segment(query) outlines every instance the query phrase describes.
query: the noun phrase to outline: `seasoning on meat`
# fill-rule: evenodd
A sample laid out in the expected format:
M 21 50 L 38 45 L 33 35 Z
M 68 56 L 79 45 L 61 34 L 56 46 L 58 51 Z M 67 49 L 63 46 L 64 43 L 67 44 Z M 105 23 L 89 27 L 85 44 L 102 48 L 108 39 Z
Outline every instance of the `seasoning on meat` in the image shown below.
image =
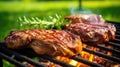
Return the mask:
M 79 55 L 82 49 L 82 44 L 80 39 L 79 36 L 76 35 L 67 31 L 61 30 L 46 30 L 36 29 L 32 29 L 30 30 L 16 31 L 11 33 L 11 34 L 7 36 L 5 40 L 6 44 L 7 47 L 15 49 L 26 47 L 29 47 L 33 49 L 37 54 L 47 54 L 53 56 L 66 56 L 70 57 L 75 55 Z
M 92 42 L 99 43 L 108 42 L 109 40 L 113 40 L 115 39 L 115 35 L 116 29 L 114 25 L 110 23 L 106 23 L 101 16 L 94 14 L 86 14 L 88 15 L 81 14 L 77 14 L 79 15 L 74 15 L 68 16 L 65 18 L 71 20 L 72 23 L 68 24 L 66 24 L 66 28 L 73 33 L 79 35 L 82 41 L 85 42 Z

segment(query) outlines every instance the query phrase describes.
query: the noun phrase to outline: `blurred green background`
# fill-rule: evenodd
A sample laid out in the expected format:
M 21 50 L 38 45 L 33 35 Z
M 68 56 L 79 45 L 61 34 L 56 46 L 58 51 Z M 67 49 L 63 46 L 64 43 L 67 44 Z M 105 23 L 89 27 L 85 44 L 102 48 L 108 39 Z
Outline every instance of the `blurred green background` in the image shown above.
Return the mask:
M 17 30 L 19 25 L 17 21 L 18 17 L 24 17 L 22 16 L 31 17 L 37 17 L 41 18 L 55 15 L 56 14 L 62 15 L 63 17 L 63 18 L 68 15 L 76 13 L 93 13 L 97 14 L 102 15 L 105 20 L 120 22 L 120 1 L 118 0 L 113 1 L 111 0 L 82 0 L 82 7 L 83 11 L 75 10 L 79 8 L 79 3 L 81 3 L 77 0 L 1 0 L 0 3 L 0 41 L 4 41 L 5 36 L 9 34 L 8 33 L 12 30 Z M 5 64 L 4 62 L 5 67 L 11 67 L 7 61 Z

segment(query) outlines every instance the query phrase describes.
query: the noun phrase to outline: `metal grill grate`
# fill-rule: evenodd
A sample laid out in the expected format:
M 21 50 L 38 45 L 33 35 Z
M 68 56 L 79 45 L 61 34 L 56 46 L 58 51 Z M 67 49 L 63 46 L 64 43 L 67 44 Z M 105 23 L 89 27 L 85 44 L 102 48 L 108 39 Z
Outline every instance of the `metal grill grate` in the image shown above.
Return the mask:
M 3 65 L 3 64 L 2 60 L 4 59 L 16 65 L 17 66 L 22 67 L 26 67 L 28 66 L 23 64 L 20 62 L 25 61 L 37 67 L 44 67 L 46 66 L 42 64 L 31 59 L 30 57 L 37 57 L 48 60 L 52 62 L 60 65 L 64 67 L 75 67 L 69 64 L 56 59 L 50 56 L 46 55 L 38 55 L 34 53 L 31 49 L 24 49 L 16 51 L 17 50 L 13 50 L 6 48 L 7 47 L 3 45 L 5 44 L 4 42 L 0 42 L 0 67 L 4 66 Z M 83 51 L 85 51 L 95 55 L 109 60 L 112 61 L 119 63 L 120 63 L 120 24 L 118 23 L 112 23 L 115 24 L 115 25 L 117 29 L 116 35 L 116 39 L 107 43 L 104 44 L 112 46 L 117 49 L 113 49 L 103 46 L 93 43 L 88 43 L 88 42 L 86 43 L 87 45 L 95 47 L 101 49 L 99 50 L 103 50 L 111 52 L 113 55 L 110 56 L 101 52 L 97 51 L 94 51 L 88 48 L 83 48 Z M 99 64 L 88 61 L 84 59 L 79 56 L 73 56 L 75 57 L 70 58 L 75 60 L 77 61 L 93 67 L 104 67 L 104 66 Z M 117 56 L 114 56 L 115 53 Z

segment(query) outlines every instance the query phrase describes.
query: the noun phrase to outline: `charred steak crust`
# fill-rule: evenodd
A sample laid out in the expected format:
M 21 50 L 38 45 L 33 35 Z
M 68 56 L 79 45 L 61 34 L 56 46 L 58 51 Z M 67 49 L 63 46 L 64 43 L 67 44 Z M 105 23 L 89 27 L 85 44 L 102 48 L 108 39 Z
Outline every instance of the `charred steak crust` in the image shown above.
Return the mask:
M 90 14 L 86 15 L 82 14 L 77 14 L 79 15 L 71 15 L 66 17 L 66 19 L 70 20 L 71 22 L 70 24 L 66 24 L 66 29 L 70 31 L 75 34 L 79 35 L 82 41 L 85 42 L 89 42 L 102 43 L 110 41 L 108 40 L 113 40 L 115 39 L 115 35 L 116 29 L 114 25 L 110 23 L 106 23 L 103 19 L 103 18 L 98 15 L 94 14 Z
M 46 54 L 54 56 L 66 56 L 71 57 L 71 56 L 80 54 L 80 53 L 82 50 L 82 46 L 81 39 L 79 38 L 80 37 L 68 31 L 60 30 L 50 30 L 36 29 L 32 29 L 31 30 L 15 31 L 10 34 L 10 36 L 9 34 L 5 40 L 6 44 L 6 46 L 10 48 L 17 49 L 25 47 L 29 47 L 33 49 L 37 54 Z

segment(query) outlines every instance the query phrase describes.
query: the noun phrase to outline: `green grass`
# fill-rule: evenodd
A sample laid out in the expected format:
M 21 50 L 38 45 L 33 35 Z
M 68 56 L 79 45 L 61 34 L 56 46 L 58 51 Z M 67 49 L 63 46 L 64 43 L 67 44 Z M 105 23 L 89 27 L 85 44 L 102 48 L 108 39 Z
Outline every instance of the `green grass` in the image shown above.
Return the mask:
M 12 2 L 8 2 L 0 1 L 0 41 L 4 41 L 4 37 L 5 39 L 6 35 L 8 35 L 10 31 L 14 30 L 18 30 L 19 28 L 19 23 L 17 21 L 18 17 L 22 17 L 25 16 L 29 18 L 30 17 L 37 17 L 41 19 L 48 18 L 48 16 L 54 16 L 56 14 L 62 15 L 64 19 L 64 17 L 71 14 L 71 8 L 75 8 L 76 9 L 78 6 L 78 2 L 76 1 L 56 1 L 52 2 L 54 1 L 44 2 L 17 2 L 19 1 Z M 83 1 L 82 6 L 84 10 L 88 10 L 84 12 L 87 12 L 94 13 L 102 15 L 105 20 L 120 22 L 120 1 Z M 9 63 L 5 61 L 4 62 L 4 67 L 9 67 L 14 66 Z M 26 26 L 23 26 L 23 30 L 25 27 Z M 77 11 L 73 12 L 75 13 Z

